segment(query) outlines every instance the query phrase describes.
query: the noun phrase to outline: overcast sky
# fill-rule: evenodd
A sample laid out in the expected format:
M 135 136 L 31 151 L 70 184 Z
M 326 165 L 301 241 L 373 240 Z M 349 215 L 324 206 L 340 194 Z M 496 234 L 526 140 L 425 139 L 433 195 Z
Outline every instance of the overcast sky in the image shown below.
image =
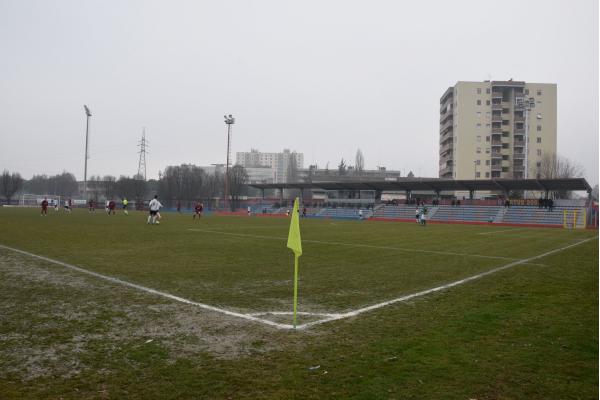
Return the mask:
M 232 153 L 253 149 L 274 152 L 287 148 L 304 153 L 305 166 L 313 163 L 334 168 L 343 157 L 353 165 L 357 147 L 363 151 L 367 168 L 382 166 L 424 176 L 438 176 L 439 98 L 447 88 L 460 80 L 476 81 L 513 79 L 558 84 L 558 153 L 582 164 L 590 184 L 598 183 L 598 0 L 552 1 L 280 1 L 56 1 L 0 0 L 0 168 L 19 172 L 26 178 L 42 173 L 53 174 L 66 170 L 83 179 L 85 132 L 84 103 L 93 111 L 88 175 L 134 175 L 137 170 L 137 143 L 145 125 L 149 144 L 148 177 L 155 177 L 166 165 L 224 163 L 226 152 L 226 129 L 222 115 L 232 113 L 237 119 L 233 132 Z

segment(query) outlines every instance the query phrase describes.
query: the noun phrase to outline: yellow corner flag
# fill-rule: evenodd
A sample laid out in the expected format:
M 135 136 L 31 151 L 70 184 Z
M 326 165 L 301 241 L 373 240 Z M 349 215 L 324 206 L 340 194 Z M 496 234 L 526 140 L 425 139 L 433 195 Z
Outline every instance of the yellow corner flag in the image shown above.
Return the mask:
M 297 197 L 294 202 L 293 210 L 292 215 L 289 232 L 287 246 L 289 248 L 293 251 L 296 257 L 298 257 L 302 255 L 301 237 L 300 233 L 299 218 L 299 202 Z
M 293 310 L 293 325 L 296 329 L 297 321 L 297 309 L 298 287 L 298 259 L 302 254 L 301 238 L 299 222 L 299 200 L 297 197 L 294 202 L 288 238 L 287 247 L 291 249 L 294 253 L 295 258 L 294 269 L 294 287 Z

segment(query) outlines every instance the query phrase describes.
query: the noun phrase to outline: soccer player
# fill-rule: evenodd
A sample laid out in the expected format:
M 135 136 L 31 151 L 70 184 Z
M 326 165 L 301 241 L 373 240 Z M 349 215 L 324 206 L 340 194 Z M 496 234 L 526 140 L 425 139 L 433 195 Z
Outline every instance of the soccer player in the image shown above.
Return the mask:
M 89 207 L 89 212 L 95 212 L 95 204 L 93 199 L 90 199 L 88 203 Z
M 160 220 L 159 211 L 162 206 L 162 205 L 158 200 L 158 195 L 155 195 L 153 199 L 150 201 L 149 205 L 149 209 L 150 209 L 148 218 L 147 223 L 158 224 L 157 218 L 157 216 Z
M 65 200 L 64 206 L 65 212 L 69 213 L 71 212 L 70 199 L 69 200 Z
M 418 206 L 415 211 L 415 215 L 416 223 L 420 223 L 420 213 L 421 215 L 420 210 Z
M 42 207 L 41 214 L 43 216 L 47 216 L 48 201 L 45 197 L 44 199 L 41 203 L 41 209 Z
M 112 200 L 110 200 L 108 206 L 108 215 L 110 215 L 112 211 L 112 215 L 113 215 L 117 214 L 115 212 L 116 203 Z
M 358 212 L 359 216 L 359 219 L 362 220 L 363 218 L 363 210 L 361 209 L 359 209 L 359 214 Z
M 198 221 L 201 218 L 203 209 L 203 204 L 198 201 L 195 206 L 194 209 L 193 219 L 195 219 L 197 215 L 198 217 Z
M 302 214 L 303 218 L 306 218 L 307 214 L 307 208 L 305 207 L 303 207 L 303 211 Z
M 125 198 L 123 198 L 122 203 L 122 207 L 125 215 L 128 215 L 128 200 Z
M 247 208 L 247 215 L 250 216 L 251 216 L 251 208 L 249 205 Z

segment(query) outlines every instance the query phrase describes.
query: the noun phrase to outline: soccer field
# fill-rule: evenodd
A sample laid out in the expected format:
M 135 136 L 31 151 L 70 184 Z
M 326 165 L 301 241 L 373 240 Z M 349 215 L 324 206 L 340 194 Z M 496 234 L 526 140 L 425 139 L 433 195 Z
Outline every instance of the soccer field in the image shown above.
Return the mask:
M 159 398 L 196 397 L 217 398 L 346 398 L 438 398 L 444 392 L 450 399 L 465 396 L 484 398 L 543 397 L 542 382 L 561 393 L 590 393 L 597 388 L 597 354 L 598 246 L 597 231 L 434 224 L 425 227 L 408 223 L 301 219 L 303 246 L 299 277 L 299 330 L 291 330 L 293 255 L 286 247 L 289 220 L 285 218 L 208 216 L 197 222 L 188 215 L 165 213 L 160 225 L 147 225 L 145 213 L 111 216 L 76 209 L 72 214 L 51 211 L 43 218 L 37 209 L 0 209 L 0 272 L 2 280 L 2 324 L 0 393 L 5 398 L 17 398 L 27 386 L 42 397 L 82 398 L 73 390 L 82 384 L 83 397 L 149 397 L 149 386 Z M 137 370 L 147 384 L 125 393 L 127 378 Z M 569 365 L 545 365 L 558 355 Z M 121 357 L 130 370 L 112 364 Z M 466 386 L 456 387 L 452 380 L 465 378 Z M 325 353 L 330 366 L 320 358 Z

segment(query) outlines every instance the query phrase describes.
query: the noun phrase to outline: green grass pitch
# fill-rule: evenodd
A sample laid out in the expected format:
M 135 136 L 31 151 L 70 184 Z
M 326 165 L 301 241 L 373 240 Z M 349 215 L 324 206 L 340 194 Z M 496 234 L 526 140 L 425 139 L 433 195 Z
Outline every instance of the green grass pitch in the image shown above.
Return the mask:
M 253 316 L 287 326 L 291 323 L 293 256 L 286 243 L 289 219 L 281 218 L 207 216 L 195 222 L 189 214 L 164 213 L 160 226 L 147 226 L 144 212 L 108 216 L 101 210 L 92 215 L 78 208 L 70 215 L 50 209 L 47 217 L 40 217 L 38 209 L 0 208 L 0 244 L 49 258 L 195 302 L 219 308 L 212 311 L 95 277 L 0 247 L 0 398 L 7 398 L 249 398 L 359 398 L 363 399 L 444 398 L 595 398 L 598 388 L 598 246 L 597 231 L 435 224 L 424 227 L 408 223 L 301 219 L 304 255 L 300 258 L 299 323 L 323 322 L 295 331 L 225 314 L 218 310 Z M 389 305 L 385 302 L 470 277 L 530 258 L 534 259 L 457 286 Z M 379 308 L 352 317 L 352 311 L 379 304 Z M 349 316 L 328 323 L 321 320 L 332 314 Z

